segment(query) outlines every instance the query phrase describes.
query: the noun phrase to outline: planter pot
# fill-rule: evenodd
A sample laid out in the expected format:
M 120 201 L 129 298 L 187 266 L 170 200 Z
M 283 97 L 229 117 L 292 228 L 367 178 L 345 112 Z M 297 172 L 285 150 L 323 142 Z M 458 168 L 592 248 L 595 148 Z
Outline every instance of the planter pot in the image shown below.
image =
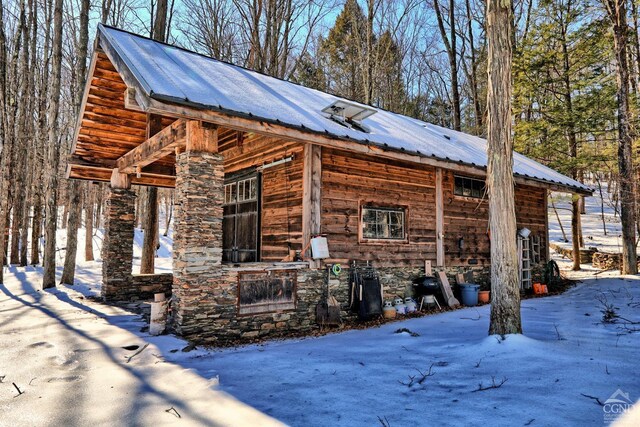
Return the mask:
M 489 303 L 490 301 L 490 291 L 479 291 L 478 294 L 478 299 L 479 303 Z

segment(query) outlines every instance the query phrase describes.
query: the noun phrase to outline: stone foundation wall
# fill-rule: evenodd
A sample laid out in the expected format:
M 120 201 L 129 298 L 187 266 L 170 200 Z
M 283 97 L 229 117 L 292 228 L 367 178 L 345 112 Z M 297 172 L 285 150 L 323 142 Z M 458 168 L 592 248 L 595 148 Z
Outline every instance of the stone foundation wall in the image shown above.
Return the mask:
M 131 276 L 132 288 L 135 290 L 133 294 L 135 300 L 142 300 L 153 299 L 155 293 L 164 293 L 167 297 L 171 295 L 172 291 L 173 274 L 169 273 L 162 274 L 135 274 Z
M 309 269 L 306 263 L 279 265 L 268 263 L 257 263 L 244 267 L 221 266 L 221 279 L 209 281 L 206 288 L 201 288 L 196 305 L 192 308 L 194 312 L 188 323 L 174 329 L 191 341 L 212 345 L 222 345 L 252 340 L 269 336 L 275 337 L 293 332 L 302 333 L 308 332 L 317 327 L 315 320 L 317 303 L 323 299 L 326 287 L 326 269 Z M 238 315 L 238 274 L 248 271 L 266 271 L 271 270 L 295 270 L 297 275 L 296 292 L 296 307 L 292 310 L 270 313 L 256 313 L 245 315 Z M 377 268 L 383 287 L 384 299 L 392 299 L 396 297 L 413 296 L 412 281 L 424 275 L 423 268 L 399 268 Z M 340 302 L 342 321 L 355 321 L 357 314 L 349 311 L 349 268 L 344 268 L 338 279 L 340 284 L 331 288 L 331 294 Z M 451 284 L 455 288 L 455 273 L 473 270 L 478 283 L 482 283 L 488 275 L 488 268 L 478 267 L 446 268 Z

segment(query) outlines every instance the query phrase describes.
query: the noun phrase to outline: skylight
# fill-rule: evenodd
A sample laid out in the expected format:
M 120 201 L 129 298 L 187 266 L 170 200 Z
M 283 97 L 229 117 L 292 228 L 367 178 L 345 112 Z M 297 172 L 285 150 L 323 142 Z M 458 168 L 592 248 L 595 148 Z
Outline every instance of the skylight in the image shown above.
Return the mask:
M 365 118 L 369 117 L 378 111 L 374 108 L 351 102 L 342 100 L 338 100 L 321 110 L 322 112 L 328 114 L 331 119 L 343 126 L 365 132 L 369 131 L 367 127 L 362 122 Z

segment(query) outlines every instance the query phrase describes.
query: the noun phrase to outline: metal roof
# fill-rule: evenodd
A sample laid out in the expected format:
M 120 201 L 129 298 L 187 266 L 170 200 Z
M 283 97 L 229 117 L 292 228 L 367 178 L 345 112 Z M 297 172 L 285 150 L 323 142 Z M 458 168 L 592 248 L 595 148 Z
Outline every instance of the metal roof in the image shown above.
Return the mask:
M 249 117 L 320 133 L 340 139 L 346 139 L 366 144 L 375 144 L 385 148 L 482 168 L 487 166 L 487 143 L 485 139 L 445 128 L 402 115 L 376 108 L 377 112 L 362 121 L 368 132 L 346 127 L 332 119 L 322 110 L 333 103 L 344 99 L 330 94 L 243 68 L 174 46 L 162 43 L 112 27 L 99 25 L 98 32 L 101 42 L 106 42 L 116 52 L 148 97 L 161 101 L 187 104 L 191 106 L 222 111 L 227 114 Z M 514 174 L 584 192 L 593 192 L 589 187 L 518 153 L 514 153 Z M 362 105 L 368 109 L 373 107 Z

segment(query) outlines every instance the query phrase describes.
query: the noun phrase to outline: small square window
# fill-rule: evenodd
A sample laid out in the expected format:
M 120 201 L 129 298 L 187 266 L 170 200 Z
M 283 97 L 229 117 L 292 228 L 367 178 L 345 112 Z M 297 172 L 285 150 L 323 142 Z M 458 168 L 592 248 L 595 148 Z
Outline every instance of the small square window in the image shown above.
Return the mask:
M 454 194 L 460 196 L 476 198 L 483 198 L 485 193 L 485 182 L 482 180 L 467 177 L 455 176 L 454 187 Z
M 394 208 L 366 206 L 362 208 L 362 215 L 361 219 L 362 227 L 362 235 L 364 239 L 402 240 L 405 240 L 405 213 L 404 209 Z

